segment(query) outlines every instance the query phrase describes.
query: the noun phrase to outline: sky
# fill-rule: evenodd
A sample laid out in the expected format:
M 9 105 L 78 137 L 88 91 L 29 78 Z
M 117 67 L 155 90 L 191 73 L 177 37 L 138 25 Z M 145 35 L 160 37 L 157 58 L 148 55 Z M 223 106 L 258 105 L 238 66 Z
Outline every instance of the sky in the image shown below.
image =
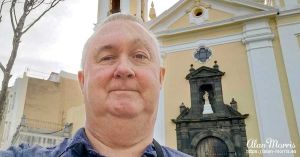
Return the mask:
M 86 40 L 93 32 L 94 25 L 96 24 L 97 18 L 97 0 L 88 1 L 80 0 L 65 0 L 54 8 L 32 27 L 22 38 L 16 61 L 12 71 L 13 76 L 10 82 L 10 86 L 13 85 L 14 81 L 17 77 L 22 77 L 24 72 L 28 72 L 30 76 L 47 79 L 51 72 L 55 72 L 59 73 L 61 70 L 76 74 L 80 67 L 81 53 Z M 12 34 L 10 20 L 6 10 L 3 10 L 3 20 L 0 24 L 0 62 L 6 65 L 11 49 Z M 157 0 L 153 0 L 157 16 L 174 4 L 179 0 L 171 0 L 165 1 Z M 2 82 L 3 76 L 2 71 L 0 74 L 0 79 Z M 149 8 L 152 1 L 149 0 Z

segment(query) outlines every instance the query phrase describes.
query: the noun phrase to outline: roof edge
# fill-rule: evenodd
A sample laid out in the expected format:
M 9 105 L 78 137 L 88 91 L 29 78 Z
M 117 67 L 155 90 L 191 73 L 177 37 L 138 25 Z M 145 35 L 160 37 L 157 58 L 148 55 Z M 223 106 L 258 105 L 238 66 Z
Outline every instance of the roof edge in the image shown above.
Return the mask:
M 213 22 L 207 23 L 200 25 L 183 28 L 168 30 L 161 31 L 157 32 L 154 32 L 158 38 L 162 37 L 169 36 L 176 34 L 178 35 L 179 34 L 194 31 L 204 29 L 221 26 L 223 25 L 227 25 L 248 20 L 265 17 L 276 15 L 277 15 L 278 11 L 278 9 L 272 9 L 274 10 L 263 11 L 255 14 L 251 14 L 240 16 L 235 17 L 220 21 Z

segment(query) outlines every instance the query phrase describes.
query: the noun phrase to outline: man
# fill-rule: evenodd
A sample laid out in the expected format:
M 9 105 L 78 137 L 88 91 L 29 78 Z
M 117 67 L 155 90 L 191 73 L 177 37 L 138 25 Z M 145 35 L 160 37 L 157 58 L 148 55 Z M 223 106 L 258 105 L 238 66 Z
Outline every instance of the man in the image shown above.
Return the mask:
M 161 157 L 184 157 L 189 156 L 175 150 L 165 147 L 161 147 L 153 138 L 153 133 L 157 110 L 158 108 L 159 94 L 164 76 L 164 69 L 160 67 L 159 47 L 157 40 L 154 36 L 143 24 L 140 20 L 133 16 L 121 14 L 113 14 L 97 27 L 95 32 L 86 43 L 82 57 L 82 71 L 78 72 L 78 77 L 84 98 L 86 110 L 86 120 L 85 127 L 79 130 L 72 139 L 67 139 L 57 146 L 52 148 L 31 147 L 22 144 L 19 148 L 13 147 L 4 152 L 0 153 L 0 156 L 31 156 L 52 156 L 79 157 L 88 156 L 99 157 L 103 156 L 116 157 L 138 157 L 142 156 Z

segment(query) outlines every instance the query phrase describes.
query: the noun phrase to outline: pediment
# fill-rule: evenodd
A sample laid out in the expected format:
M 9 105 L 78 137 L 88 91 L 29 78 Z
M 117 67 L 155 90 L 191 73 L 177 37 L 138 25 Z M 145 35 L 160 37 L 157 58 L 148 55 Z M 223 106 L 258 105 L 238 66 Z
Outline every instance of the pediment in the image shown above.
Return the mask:
M 191 71 L 186 77 L 187 80 L 195 79 L 200 78 L 214 77 L 218 76 L 222 76 L 226 73 L 224 72 L 223 72 L 215 68 L 211 68 L 204 66 L 201 67 L 196 70 L 189 70 Z
M 200 3 L 196 3 L 195 0 L 180 0 L 167 10 L 161 14 L 156 18 L 146 23 L 149 27 L 154 33 L 158 32 L 167 31 L 171 29 L 181 29 L 185 28 L 199 25 L 206 24 L 218 21 L 225 21 L 232 18 L 241 17 L 246 18 L 248 16 L 262 12 L 273 10 L 275 11 L 277 9 L 258 3 L 249 1 L 233 0 L 201 0 Z M 207 12 L 201 16 L 205 16 L 205 18 L 203 17 L 203 20 L 196 24 L 191 22 L 193 10 L 197 6 L 204 9 L 202 10 Z

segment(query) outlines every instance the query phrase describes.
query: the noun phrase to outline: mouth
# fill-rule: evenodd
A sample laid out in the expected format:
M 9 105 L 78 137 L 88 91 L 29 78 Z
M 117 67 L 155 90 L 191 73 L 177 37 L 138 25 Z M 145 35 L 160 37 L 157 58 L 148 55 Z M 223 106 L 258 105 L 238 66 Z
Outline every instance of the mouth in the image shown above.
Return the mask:
M 139 92 L 137 90 L 127 89 L 115 89 L 113 90 L 108 91 L 110 92 Z

